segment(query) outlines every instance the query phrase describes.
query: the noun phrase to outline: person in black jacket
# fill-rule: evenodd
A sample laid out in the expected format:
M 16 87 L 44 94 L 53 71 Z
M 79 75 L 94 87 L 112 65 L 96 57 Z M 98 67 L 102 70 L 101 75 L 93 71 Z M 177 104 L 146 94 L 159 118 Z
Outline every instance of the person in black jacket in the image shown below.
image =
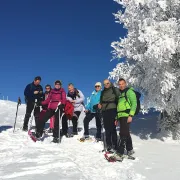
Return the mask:
M 41 77 L 39 76 L 35 77 L 33 82 L 27 85 L 24 91 L 25 100 L 26 104 L 26 112 L 24 120 L 23 129 L 23 131 L 27 131 L 28 129 L 28 125 L 29 119 L 34 108 L 34 110 L 35 122 L 37 123 L 39 118 L 40 108 L 41 107 L 35 106 L 35 110 L 34 107 L 36 98 L 38 102 L 43 100 L 43 89 L 41 85 L 40 86 L 41 78 Z

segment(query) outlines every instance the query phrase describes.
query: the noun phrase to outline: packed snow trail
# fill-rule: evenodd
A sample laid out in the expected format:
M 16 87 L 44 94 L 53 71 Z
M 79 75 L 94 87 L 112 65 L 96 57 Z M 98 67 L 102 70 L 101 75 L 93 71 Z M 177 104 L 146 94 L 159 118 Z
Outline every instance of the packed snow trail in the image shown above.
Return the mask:
M 134 146 L 136 152 L 135 156 L 137 157 L 135 161 L 125 159 L 122 163 L 110 163 L 105 160 L 103 154 L 100 152 L 103 147 L 101 143 L 88 142 L 80 143 L 77 139 L 82 136 L 83 131 L 80 132 L 78 136 L 71 138 L 62 137 L 62 144 L 51 144 L 52 136 L 45 138 L 43 142 L 38 142 L 34 143 L 28 136 L 27 133 L 23 132 L 19 129 L 22 125 L 25 111 L 25 105 L 20 105 L 17 121 L 17 127 L 15 132 L 13 135 L 13 127 L 16 109 L 16 103 L 4 101 L 0 101 L 0 148 L 0 180 L 10 179 L 17 180 L 24 180 L 28 179 L 41 180 L 55 180 L 59 179 L 66 180 L 101 180 L 99 179 L 108 180 L 127 180 L 160 179 L 167 180 L 171 179 L 175 180 L 179 180 L 180 164 L 179 152 L 180 146 L 178 143 L 164 143 L 156 139 L 148 140 L 142 140 L 137 136 L 133 135 Z M 82 127 L 83 113 L 80 118 L 79 127 Z M 92 121 L 90 127 L 95 128 L 94 121 Z

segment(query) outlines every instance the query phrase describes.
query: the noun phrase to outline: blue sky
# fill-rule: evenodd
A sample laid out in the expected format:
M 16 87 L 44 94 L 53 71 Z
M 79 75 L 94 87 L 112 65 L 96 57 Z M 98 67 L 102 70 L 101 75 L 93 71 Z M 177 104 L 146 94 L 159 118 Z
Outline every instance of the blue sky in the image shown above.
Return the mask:
M 120 36 L 124 37 L 126 32 L 121 25 L 115 23 L 113 13 L 118 11 L 119 5 L 112 0 L 73 0 L 75 1 L 59 0 L 3 0 L 0 3 L 0 84 L 1 82 L 0 91 L 4 96 L 9 96 L 10 100 L 16 101 L 18 96 L 24 97 L 23 92 L 25 87 L 28 83 L 32 82 L 34 77 L 38 75 L 42 77 L 43 88 L 47 83 L 53 85 L 54 81 L 58 79 L 62 80 L 64 88 L 67 90 L 67 85 L 70 81 L 88 97 L 94 88 L 95 81 L 101 81 L 108 76 L 108 72 L 112 70 L 118 62 L 116 61 L 110 62 L 112 56 L 111 51 L 112 49 L 110 45 L 112 41 L 118 40 Z

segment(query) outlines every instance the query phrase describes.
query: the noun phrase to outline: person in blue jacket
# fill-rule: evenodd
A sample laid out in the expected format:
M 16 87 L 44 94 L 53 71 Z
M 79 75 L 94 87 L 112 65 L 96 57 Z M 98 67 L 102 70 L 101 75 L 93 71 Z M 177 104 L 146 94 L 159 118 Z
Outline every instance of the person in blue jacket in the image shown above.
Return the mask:
M 90 97 L 89 101 L 85 108 L 86 108 L 85 113 L 86 111 L 86 115 L 84 119 L 84 135 L 82 139 L 88 139 L 89 137 L 89 123 L 94 117 L 96 120 L 96 125 L 97 129 L 96 138 L 98 141 L 101 139 L 101 122 L 100 118 L 98 114 L 94 108 L 98 103 L 99 105 L 101 93 L 101 88 L 102 86 L 100 82 L 97 82 L 95 85 L 95 89 L 92 93 Z
M 27 85 L 24 91 L 25 100 L 26 104 L 26 113 L 24 118 L 23 131 L 27 131 L 28 129 L 28 125 L 29 119 L 34 108 L 34 113 L 35 119 L 36 125 L 37 123 L 39 118 L 40 108 L 39 106 L 35 106 L 35 110 L 34 107 L 36 98 L 38 103 L 39 102 L 42 101 L 44 96 L 43 93 L 43 89 L 41 85 L 40 86 L 41 78 L 42 77 L 38 76 L 36 77 L 35 77 L 33 82 Z

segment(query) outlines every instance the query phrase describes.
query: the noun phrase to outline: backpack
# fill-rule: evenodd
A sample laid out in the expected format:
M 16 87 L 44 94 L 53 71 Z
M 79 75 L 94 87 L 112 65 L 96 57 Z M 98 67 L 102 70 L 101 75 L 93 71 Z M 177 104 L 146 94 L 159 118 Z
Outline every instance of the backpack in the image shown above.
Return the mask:
M 138 115 L 140 111 L 141 107 L 140 99 L 141 97 L 141 93 L 140 93 L 137 91 L 133 90 L 136 96 L 137 104 L 135 115 Z M 128 103 L 129 103 L 127 96 L 127 91 L 131 88 L 126 88 L 125 91 L 125 98 Z
M 72 103 L 71 102 L 67 100 L 65 105 L 64 112 L 67 118 L 70 120 L 72 119 L 74 111 L 74 107 Z

